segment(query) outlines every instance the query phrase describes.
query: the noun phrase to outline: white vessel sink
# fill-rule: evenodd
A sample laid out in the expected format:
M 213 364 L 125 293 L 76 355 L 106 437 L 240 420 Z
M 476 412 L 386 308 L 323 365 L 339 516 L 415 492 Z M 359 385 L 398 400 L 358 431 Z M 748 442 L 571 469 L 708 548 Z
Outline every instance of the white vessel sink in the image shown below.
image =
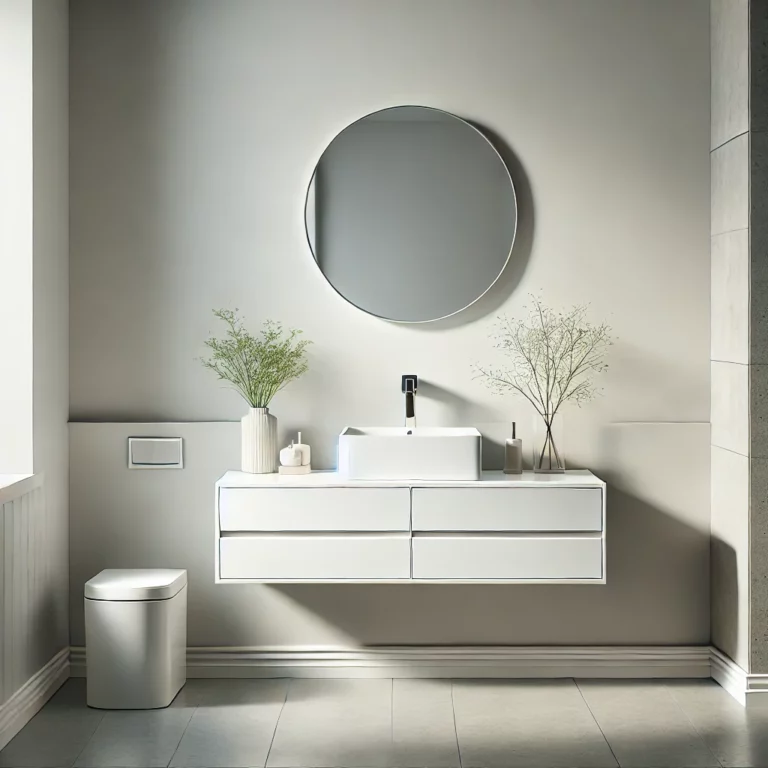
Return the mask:
M 479 480 L 481 475 L 481 435 L 476 428 L 415 428 L 346 427 L 339 436 L 339 474 L 346 479 L 368 480 Z

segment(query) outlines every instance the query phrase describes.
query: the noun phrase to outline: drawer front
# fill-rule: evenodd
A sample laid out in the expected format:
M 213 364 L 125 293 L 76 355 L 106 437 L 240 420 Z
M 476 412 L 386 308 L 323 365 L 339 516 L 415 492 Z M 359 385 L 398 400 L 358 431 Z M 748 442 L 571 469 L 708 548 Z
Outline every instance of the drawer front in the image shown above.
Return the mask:
M 546 488 L 413 488 L 413 531 L 600 531 L 602 527 L 602 493 L 601 489 Z
M 448 535 L 436 536 L 423 535 L 413 537 L 413 579 L 487 580 L 492 579 L 602 579 L 602 537 L 576 537 L 452 536 Z
M 220 531 L 410 531 L 410 493 L 408 488 L 284 488 L 250 489 L 220 488 L 219 513 Z
M 331 579 L 408 579 L 410 575 L 410 540 L 408 535 L 357 536 L 353 535 L 295 535 L 233 536 L 220 539 L 220 579 L 298 580 Z

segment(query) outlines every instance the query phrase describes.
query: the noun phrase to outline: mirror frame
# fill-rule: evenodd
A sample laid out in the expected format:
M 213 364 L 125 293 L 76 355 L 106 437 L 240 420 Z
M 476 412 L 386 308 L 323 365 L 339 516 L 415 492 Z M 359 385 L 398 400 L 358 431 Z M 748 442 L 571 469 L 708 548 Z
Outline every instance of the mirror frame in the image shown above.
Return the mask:
M 448 319 L 468 309 L 483 299 L 500 280 L 511 260 L 518 229 L 518 204 L 516 188 L 508 165 L 495 145 L 483 131 L 471 122 L 455 114 L 442 109 L 415 104 L 399 104 L 374 110 L 344 126 L 325 146 L 314 165 L 307 187 L 303 210 L 304 228 L 306 241 L 313 263 L 327 285 L 347 303 L 370 316 L 392 323 L 407 325 L 422 325 Z M 401 108 L 415 108 L 429 110 L 446 115 L 463 123 L 481 137 L 493 151 L 504 169 L 512 191 L 515 218 L 509 252 L 498 274 L 482 293 L 463 307 L 442 316 L 425 320 L 400 320 L 379 315 L 356 304 L 350 299 L 342 294 L 325 275 L 318 262 L 311 243 L 307 220 L 307 215 L 312 184 L 325 151 L 345 130 L 363 120 L 381 112 Z

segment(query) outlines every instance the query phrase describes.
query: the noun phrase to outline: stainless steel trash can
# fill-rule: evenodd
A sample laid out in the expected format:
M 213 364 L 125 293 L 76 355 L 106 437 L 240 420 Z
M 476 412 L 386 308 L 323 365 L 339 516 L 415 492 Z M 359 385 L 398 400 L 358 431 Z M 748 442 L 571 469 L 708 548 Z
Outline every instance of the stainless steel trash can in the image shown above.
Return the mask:
M 147 709 L 167 707 L 186 682 L 187 584 L 187 571 L 174 569 L 103 570 L 85 584 L 85 612 L 87 685 L 87 704 L 92 707 L 106 709 Z

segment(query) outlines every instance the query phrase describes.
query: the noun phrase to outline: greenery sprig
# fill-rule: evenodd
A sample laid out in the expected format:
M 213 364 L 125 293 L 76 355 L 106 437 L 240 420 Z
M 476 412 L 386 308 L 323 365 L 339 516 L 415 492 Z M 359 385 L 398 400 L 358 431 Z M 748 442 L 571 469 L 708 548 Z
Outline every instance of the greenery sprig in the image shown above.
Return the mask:
M 212 313 L 227 325 L 225 338 L 212 337 L 204 342 L 210 351 L 210 357 L 200 359 L 203 366 L 217 374 L 219 380 L 227 381 L 246 401 L 253 408 L 266 408 L 280 389 L 307 372 L 306 349 L 312 342 L 300 338 L 302 331 L 295 329 L 284 330 L 281 323 L 269 320 L 264 323 L 258 336 L 253 335 L 246 330 L 236 308 L 234 311 L 221 309 Z

